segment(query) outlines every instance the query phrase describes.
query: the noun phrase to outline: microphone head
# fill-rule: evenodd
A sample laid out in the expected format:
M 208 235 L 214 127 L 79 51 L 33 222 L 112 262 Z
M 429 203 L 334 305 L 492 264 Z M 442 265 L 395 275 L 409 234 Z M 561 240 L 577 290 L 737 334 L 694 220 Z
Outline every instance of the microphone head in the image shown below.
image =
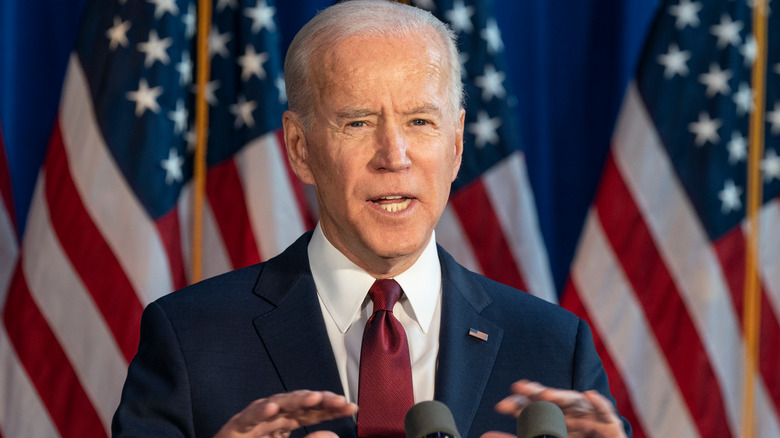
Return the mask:
M 537 401 L 530 404 L 523 410 L 518 418 L 517 425 L 517 438 L 535 438 L 539 437 L 556 438 L 568 438 L 567 429 L 563 412 L 558 406 L 550 402 L 544 401 Z
M 404 423 L 407 438 L 445 437 L 460 438 L 452 413 L 446 405 L 438 401 L 424 401 L 415 405 L 407 412 Z

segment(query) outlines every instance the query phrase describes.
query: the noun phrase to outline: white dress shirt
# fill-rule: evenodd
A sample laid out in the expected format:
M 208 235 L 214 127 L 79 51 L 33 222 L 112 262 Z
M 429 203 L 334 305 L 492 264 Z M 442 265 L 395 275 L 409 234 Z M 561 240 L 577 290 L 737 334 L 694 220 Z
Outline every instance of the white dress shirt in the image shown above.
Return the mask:
M 358 390 L 360 353 L 364 328 L 373 311 L 373 305 L 367 293 L 375 279 L 352 262 L 332 245 L 323 234 L 318 223 L 308 246 L 309 260 L 328 334 L 336 360 L 341 380 L 348 401 L 357 402 Z M 407 336 L 410 352 L 415 403 L 433 399 L 441 313 L 441 268 L 433 234 L 419 259 L 406 271 L 395 278 L 404 292 L 392 312 L 403 326 Z

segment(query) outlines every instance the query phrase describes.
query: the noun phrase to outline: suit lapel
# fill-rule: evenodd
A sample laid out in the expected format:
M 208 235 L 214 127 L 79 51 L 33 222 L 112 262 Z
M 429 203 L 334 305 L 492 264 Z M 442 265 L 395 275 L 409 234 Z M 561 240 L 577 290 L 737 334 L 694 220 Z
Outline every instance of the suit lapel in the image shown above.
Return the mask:
M 307 246 L 311 233 L 307 233 L 300 238 L 283 253 L 266 264 L 258 279 L 254 292 L 269 304 L 264 312 L 255 318 L 253 323 L 286 391 L 301 389 L 325 390 L 344 395 L 336 363 L 327 333 L 315 287 L 308 263 Z M 350 417 L 310 427 L 307 432 L 322 429 L 332 430 L 340 436 L 354 436 L 354 422 Z
M 459 265 L 445 252 L 440 247 L 439 252 L 442 268 L 442 310 L 439 353 L 435 389 L 435 399 L 444 402 L 451 410 L 462 436 L 467 436 L 483 394 L 502 340 L 503 330 L 493 322 L 481 316 L 480 312 L 492 301 L 479 284 Z M 487 334 L 487 340 L 483 340 L 469 334 L 471 329 Z

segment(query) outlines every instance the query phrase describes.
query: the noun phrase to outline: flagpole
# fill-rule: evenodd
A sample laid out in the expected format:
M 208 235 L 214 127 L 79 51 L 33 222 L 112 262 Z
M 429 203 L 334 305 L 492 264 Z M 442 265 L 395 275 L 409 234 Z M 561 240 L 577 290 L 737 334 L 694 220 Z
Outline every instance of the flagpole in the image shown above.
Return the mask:
M 207 142 L 208 108 L 205 96 L 205 86 L 209 80 L 210 70 L 208 51 L 208 38 L 210 29 L 212 5 L 211 0 L 198 0 L 197 50 L 196 79 L 197 83 L 196 104 L 196 146 L 194 157 L 193 203 L 192 258 L 192 283 L 202 280 L 203 203 L 206 184 L 206 158 Z
M 752 73 L 752 87 L 754 91 L 754 109 L 750 114 L 747 206 L 748 219 L 744 302 L 743 313 L 743 326 L 746 348 L 744 364 L 744 385 L 742 414 L 742 438 L 752 438 L 756 436 L 755 412 L 755 390 L 760 352 L 761 289 L 760 285 L 759 264 L 760 212 L 763 197 L 760 164 L 764 149 L 765 97 L 766 88 L 767 36 L 766 0 L 757 0 L 753 12 L 753 31 L 757 48 L 757 54 Z

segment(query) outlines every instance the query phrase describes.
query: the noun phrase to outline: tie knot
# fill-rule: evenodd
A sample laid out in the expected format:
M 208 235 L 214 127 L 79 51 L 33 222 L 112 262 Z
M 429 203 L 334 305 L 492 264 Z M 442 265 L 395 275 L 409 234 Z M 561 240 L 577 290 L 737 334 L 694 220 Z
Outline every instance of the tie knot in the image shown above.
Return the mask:
M 401 294 L 401 287 L 394 279 L 379 279 L 374 282 L 369 291 L 369 295 L 373 303 L 374 308 L 374 312 L 381 310 L 390 311 L 391 313 L 395 304 L 399 299 Z

